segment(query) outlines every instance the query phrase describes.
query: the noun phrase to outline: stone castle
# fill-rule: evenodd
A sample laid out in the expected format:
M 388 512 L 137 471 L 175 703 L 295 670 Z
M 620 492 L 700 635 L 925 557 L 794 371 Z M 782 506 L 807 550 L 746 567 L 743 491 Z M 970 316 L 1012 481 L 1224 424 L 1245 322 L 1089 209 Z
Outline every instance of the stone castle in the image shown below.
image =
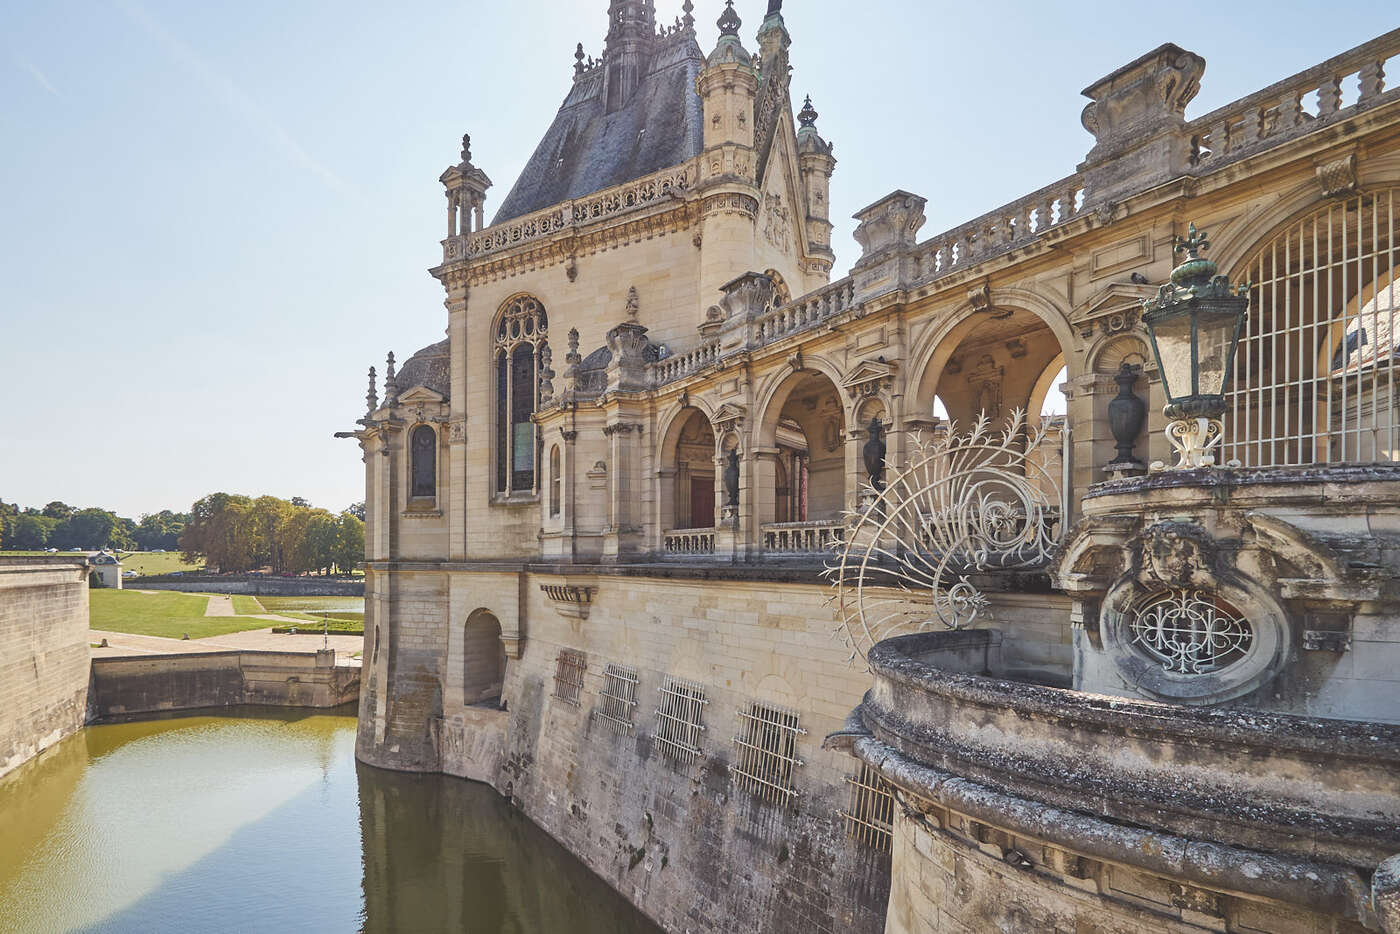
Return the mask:
M 442 175 L 448 218 L 436 277 L 446 290 L 446 337 L 374 378 L 358 431 L 367 482 L 367 634 L 357 755 L 381 768 L 446 773 L 491 784 L 669 932 L 1400 932 L 1400 424 L 1394 402 L 1400 92 L 1385 81 L 1400 44 L 1397 30 L 1207 115 L 1186 119 L 1206 67 L 1199 55 L 1166 44 L 1089 86 L 1083 122 L 1094 144 L 1073 174 L 942 234 L 922 235 L 924 198 L 898 190 L 857 214 L 860 258 L 833 282 L 828 197 L 837 162 L 811 101 L 794 98 L 782 0 L 772 0 L 752 41 L 730 1 L 709 54 L 697 42 L 691 1 L 673 26 L 658 26 L 653 0 L 611 0 L 602 57 L 576 52 L 572 85 L 555 120 L 488 226 L 488 178 L 469 151 Z M 1249 296 L 1210 469 L 1148 471 L 1181 445 L 1162 409 L 1170 400 L 1142 309 L 1182 273 L 1174 249 L 1193 223 L 1211 234 L 1210 266 Z M 880 597 L 901 602 L 895 623 L 833 597 L 832 556 L 873 555 L 872 569 L 898 565 L 955 512 L 969 516 L 986 544 L 956 598 L 977 612 L 945 626 L 934 614 L 947 569 Z M 966 431 L 997 438 L 1020 507 L 982 497 L 927 508 L 892 496 L 929 452 L 949 458 Z M 1016 544 L 997 536 L 1035 511 L 1035 530 Z M 1050 415 L 1045 400 L 1060 389 L 1068 411 Z

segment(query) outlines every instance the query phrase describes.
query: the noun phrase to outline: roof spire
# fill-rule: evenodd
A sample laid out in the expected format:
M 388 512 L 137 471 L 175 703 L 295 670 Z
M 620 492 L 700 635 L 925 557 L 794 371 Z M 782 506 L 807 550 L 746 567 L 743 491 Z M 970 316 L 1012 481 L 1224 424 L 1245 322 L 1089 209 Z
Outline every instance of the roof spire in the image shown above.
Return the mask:
M 726 8 L 717 21 L 721 36 L 732 36 L 737 37 L 742 26 L 742 21 L 734 9 L 734 0 L 726 0 Z
M 815 123 L 819 116 L 818 112 L 814 109 L 811 97 L 807 94 L 803 109 L 798 115 L 799 124 L 803 127 L 814 127 Z
M 783 0 L 769 0 L 768 10 L 766 15 L 770 16 L 781 13 Z

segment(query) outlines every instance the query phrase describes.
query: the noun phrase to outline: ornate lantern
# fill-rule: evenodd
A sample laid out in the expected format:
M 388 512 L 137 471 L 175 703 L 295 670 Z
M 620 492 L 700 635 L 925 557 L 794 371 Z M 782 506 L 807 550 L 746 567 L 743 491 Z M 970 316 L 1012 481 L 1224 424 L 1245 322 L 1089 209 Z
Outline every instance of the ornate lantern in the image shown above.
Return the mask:
M 1237 344 L 1249 304 L 1248 285 L 1233 290 L 1227 276 L 1217 274 L 1217 264 L 1198 255 L 1211 247 L 1206 236 L 1191 223 L 1188 238 L 1178 238 L 1176 249 L 1187 253 L 1188 258 L 1171 272 L 1171 282 L 1162 286 L 1157 297 L 1144 302 L 1144 318 L 1168 402 L 1163 413 L 1171 420 L 1166 433 L 1179 459 L 1173 470 L 1215 466 L 1214 450 L 1223 435 L 1224 394 L 1231 377 Z

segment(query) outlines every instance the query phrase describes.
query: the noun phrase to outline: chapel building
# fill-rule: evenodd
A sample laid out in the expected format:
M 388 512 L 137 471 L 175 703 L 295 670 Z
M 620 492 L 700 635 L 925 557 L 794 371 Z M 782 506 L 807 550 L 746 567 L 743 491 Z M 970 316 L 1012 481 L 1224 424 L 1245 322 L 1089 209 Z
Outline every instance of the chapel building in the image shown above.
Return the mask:
M 491 784 L 668 931 L 1400 933 L 1400 426 L 1394 408 L 1400 151 L 1399 29 L 1281 82 L 1260 62 L 1262 92 L 1188 120 L 1206 61 L 1168 43 L 1088 86 L 1083 122 L 1093 146 L 1068 176 L 946 232 L 923 236 L 925 198 L 899 189 L 857 214 L 860 259 L 834 280 L 828 196 L 838 163 L 811 100 L 794 92 L 793 35 L 776 0 L 751 39 L 730 0 L 713 50 L 698 44 L 692 0 L 672 25 L 659 25 L 654 0 L 611 0 L 601 56 L 578 49 L 563 106 L 488 225 L 489 179 L 469 150 L 440 176 L 448 205 L 438 278 L 446 291 L 446 337 L 373 378 L 359 430 L 367 481 L 366 639 L 357 756 L 379 767 L 455 775 Z M 1144 302 L 1248 300 L 1236 352 L 1222 371 L 1190 359 L 1200 380 L 1219 377 L 1224 416 L 1182 420 L 1173 359 L 1144 319 Z

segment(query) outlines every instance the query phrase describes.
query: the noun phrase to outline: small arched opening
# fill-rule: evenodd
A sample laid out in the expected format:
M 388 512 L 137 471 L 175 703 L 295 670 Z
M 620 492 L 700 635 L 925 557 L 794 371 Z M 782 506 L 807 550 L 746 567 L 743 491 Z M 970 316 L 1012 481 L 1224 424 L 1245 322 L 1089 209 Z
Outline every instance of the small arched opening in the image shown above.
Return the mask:
M 506 658 L 501 636 L 501 627 L 497 618 L 487 610 L 479 609 L 469 616 L 465 626 L 463 648 L 463 704 L 469 705 L 498 705 L 503 690 L 506 667 Z

